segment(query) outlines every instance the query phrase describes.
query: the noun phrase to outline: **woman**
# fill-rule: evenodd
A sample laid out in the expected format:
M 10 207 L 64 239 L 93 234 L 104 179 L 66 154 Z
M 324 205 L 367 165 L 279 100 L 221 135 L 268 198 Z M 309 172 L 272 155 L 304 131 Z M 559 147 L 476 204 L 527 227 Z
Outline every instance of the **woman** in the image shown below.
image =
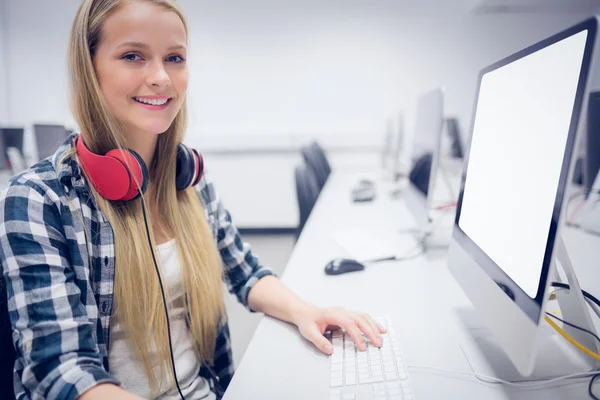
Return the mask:
M 303 336 L 328 355 L 333 351 L 323 333 L 332 326 L 346 329 L 362 351 L 366 348 L 362 334 L 379 346 L 383 329 L 368 316 L 336 308 L 317 308 L 296 297 L 261 264 L 240 237 L 211 183 L 202 174 L 198 155 L 181 144 L 185 133 L 186 109 L 185 101 L 188 82 L 186 21 L 174 0 L 84 0 L 73 23 L 69 47 L 69 58 L 74 114 L 82 133 L 71 136 L 53 155 L 12 180 L 0 198 L 0 250 L 17 358 L 15 364 L 15 392 L 18 398 L 109 399 L 160 398 L 212 399 L 220 396 L 232 377 L 233 369 L 221 280 L 250 309 L 295 324 Z

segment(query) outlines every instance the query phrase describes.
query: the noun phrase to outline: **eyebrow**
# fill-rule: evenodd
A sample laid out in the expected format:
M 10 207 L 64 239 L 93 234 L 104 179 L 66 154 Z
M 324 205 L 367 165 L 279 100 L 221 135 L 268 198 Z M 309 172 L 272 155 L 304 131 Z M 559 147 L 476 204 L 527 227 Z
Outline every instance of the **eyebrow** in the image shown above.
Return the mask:
M 144 49 L 149 49 L 149 47 L 147 44 L 139 42 L 126 42 L 118 46 L 119 48 L 124 47 L 134 47 Z M 185 50 L 187 46 L 181 45 L 175 45 L 168 48 L 169 51 L 178 50 Z

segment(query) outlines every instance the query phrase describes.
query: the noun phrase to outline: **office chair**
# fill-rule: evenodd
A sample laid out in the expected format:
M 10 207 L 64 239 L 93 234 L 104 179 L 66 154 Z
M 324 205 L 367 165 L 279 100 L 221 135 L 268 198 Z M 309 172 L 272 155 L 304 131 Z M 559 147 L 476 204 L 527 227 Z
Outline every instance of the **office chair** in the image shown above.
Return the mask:
M 8 148 L 13 148 L 17 149 L 23 162 L 25 161 L 23 146 L 24 148 L 24 128 L 0 128 L 0 132 L 4 143 L 4 150 L 5 156 L 9 161 L 8 167 L 13 168 L 14 173 L 14 166 L 12 165 L 10 156 L 8 153 Z
M 4 148 L 8 158 L 8 159 L 12 174 L 14 175 L 18 174 L 22 172 L 26 169 L 26 164 L 21 152 L 17 148 L 13 147 Z
M 0 273 L 0 354 L 2 355 L 0 358 L 0 399 L 14 399 L 13 377 L 13 373 L 15 357 L 15 353 L 12 340 L 12 329 L 8 313 L 7 298 L 7 294 L 5 282 L 3 277 Z
M 331 169 L 325 153 L 322 147 L 317 142 L 313 142 L 308 146 L 306 146 L 301 149 L 302 156 L 307 165 L 313 172 L 317 181 L 319 191 L 322 189 L 327 179 L 331 172 Z
M 298 205 L 299 209 L 299 223 L 296 235 L 297 240 L 317 200 L 319 194 L 319 190 L 316 178 L 310 168 L 304 163 L 295 167 L 295 179 Z
M 38 154 L 38 159 L 41 160 L 51 156 L 67 137 L 69 132 L 61 125 L 51 125 L 35 124 L 34 129 Z

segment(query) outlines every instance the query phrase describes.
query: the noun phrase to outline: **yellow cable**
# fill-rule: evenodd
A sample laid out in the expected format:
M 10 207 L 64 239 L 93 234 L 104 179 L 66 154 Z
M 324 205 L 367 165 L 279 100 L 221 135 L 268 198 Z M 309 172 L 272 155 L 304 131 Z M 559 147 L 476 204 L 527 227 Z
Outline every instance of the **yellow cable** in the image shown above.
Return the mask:
M 600 355 L 594 352 L 587 348 L 577 341 L 572 337 L 552 320 L 547 316 L 545 316 L 545 321 L 549 324 L 562 336 L 568 341 L 576 347 L 591 357 L 600 362 Z

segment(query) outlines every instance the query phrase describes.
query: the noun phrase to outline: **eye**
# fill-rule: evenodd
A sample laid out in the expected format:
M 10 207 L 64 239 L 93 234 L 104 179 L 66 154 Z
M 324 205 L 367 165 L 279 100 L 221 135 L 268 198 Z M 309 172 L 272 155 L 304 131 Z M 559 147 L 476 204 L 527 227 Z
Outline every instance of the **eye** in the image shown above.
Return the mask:
M 178 55 L 172 55 L 166 58 L 168 62 L 181 63 L 185 62 L 185 60 L 182 56 Z
M 128 53 L 123 56 L 122 59 L 129 61 L 137 61 L 141 60 L 141 58 L 138 54 L 132 53 Z

